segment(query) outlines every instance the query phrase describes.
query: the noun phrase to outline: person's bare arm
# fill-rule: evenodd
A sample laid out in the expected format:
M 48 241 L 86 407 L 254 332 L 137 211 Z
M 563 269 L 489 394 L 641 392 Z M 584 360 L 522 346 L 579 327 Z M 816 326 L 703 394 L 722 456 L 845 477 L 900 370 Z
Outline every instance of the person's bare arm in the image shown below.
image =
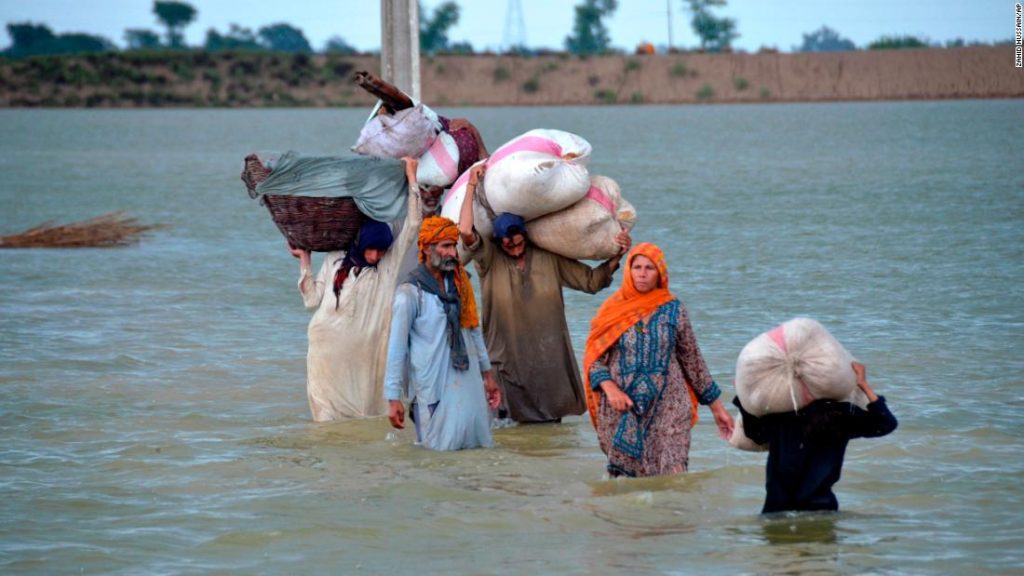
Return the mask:
M 851 365 L 857 378 L 857 385 L 866 395 L 869 401 L 870 402 L 874 402 L 878 399 L 877 395 L 868 383 L 866 379 L 866 367 L 862 364 L 858 362 L 852 362 Z
M 473 201 L 476 189 L 482 180 L 486 169 L 485 163 L 480 163 L 470 168 L 470 174 L 460 212 L 459 225 L 459 230 L 462 241 L 465 246 L 473 246 L 478 240 L 478 236 L 474 228 L 474 216 Z

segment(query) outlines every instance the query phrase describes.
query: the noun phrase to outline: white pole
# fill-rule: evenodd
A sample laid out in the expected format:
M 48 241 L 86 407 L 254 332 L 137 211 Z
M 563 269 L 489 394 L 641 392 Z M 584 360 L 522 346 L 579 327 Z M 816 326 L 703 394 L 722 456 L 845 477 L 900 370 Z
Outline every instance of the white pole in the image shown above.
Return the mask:
M 382 78 L 402 90 L 415 99 L 420 100 L 419 35 L 418 0 L 381 0 L 381 68 Z

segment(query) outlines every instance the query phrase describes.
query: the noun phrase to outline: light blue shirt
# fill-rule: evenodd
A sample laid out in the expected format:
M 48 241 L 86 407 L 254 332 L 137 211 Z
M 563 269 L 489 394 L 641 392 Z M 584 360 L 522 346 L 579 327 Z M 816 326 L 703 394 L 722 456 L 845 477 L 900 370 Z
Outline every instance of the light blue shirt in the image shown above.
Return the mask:
M 459 376 L 451 363 L 451 354 L 448 340 L 446 315 L 441 301 L 437 296 L 421 290 L 411 283 L 403 283 L 396 289 L 388 347 L 387 362 L 384 384 L 385 400 L 401 400 L 404 391 L 409 398 L 416 398 L 419 403 L 427 405 L 440 401 L 446 386 Z M 490 370 L 491 366 L 480 327 L 470 329 L 462 328 L 471 367 L 476 362 L 481 373 Z

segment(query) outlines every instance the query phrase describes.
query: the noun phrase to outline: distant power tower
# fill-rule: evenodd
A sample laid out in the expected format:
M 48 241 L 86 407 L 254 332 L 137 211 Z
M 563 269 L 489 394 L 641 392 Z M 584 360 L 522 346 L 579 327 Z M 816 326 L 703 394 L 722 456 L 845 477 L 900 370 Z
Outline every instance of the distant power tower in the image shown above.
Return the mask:
M 526 49 L 526 31 L 522 7 L 520 0 L 508 0 L 506 13 L 503 42 L 505 52 Z

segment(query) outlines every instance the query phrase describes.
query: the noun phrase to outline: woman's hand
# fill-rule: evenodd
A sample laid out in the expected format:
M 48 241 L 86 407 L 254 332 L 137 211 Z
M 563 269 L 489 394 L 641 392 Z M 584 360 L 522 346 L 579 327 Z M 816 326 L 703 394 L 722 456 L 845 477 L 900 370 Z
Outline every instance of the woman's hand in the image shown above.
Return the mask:
M 634 404 L 630 397 L 620 390 L 617 384 L 611 380 L 606 380 L 600 384 L 601 389 L 606 396 L 610 405 L 618 412 L 625 412 L 631 409 Z
M 866 380 L 866 367 L 861 363 L 854 361 L 851 366 L 856 376 L 857 381 L 857 385 L 866 395 L 870 403 L 876 401 L 878 397 Z
M 725 408 L 720 399 L 716 399 L 710 406 L 720 437 L 727 441 L 731 438 L 734 430 L 734 422 L 732 417 Z
M 300 248 L 293 247 L 289 242 L 288 247 L 289 252 L 296 258 L 300 259 L 300 264 L 302 267 L 309 268 L 310 267 L 311 255 L 310 251 Z

